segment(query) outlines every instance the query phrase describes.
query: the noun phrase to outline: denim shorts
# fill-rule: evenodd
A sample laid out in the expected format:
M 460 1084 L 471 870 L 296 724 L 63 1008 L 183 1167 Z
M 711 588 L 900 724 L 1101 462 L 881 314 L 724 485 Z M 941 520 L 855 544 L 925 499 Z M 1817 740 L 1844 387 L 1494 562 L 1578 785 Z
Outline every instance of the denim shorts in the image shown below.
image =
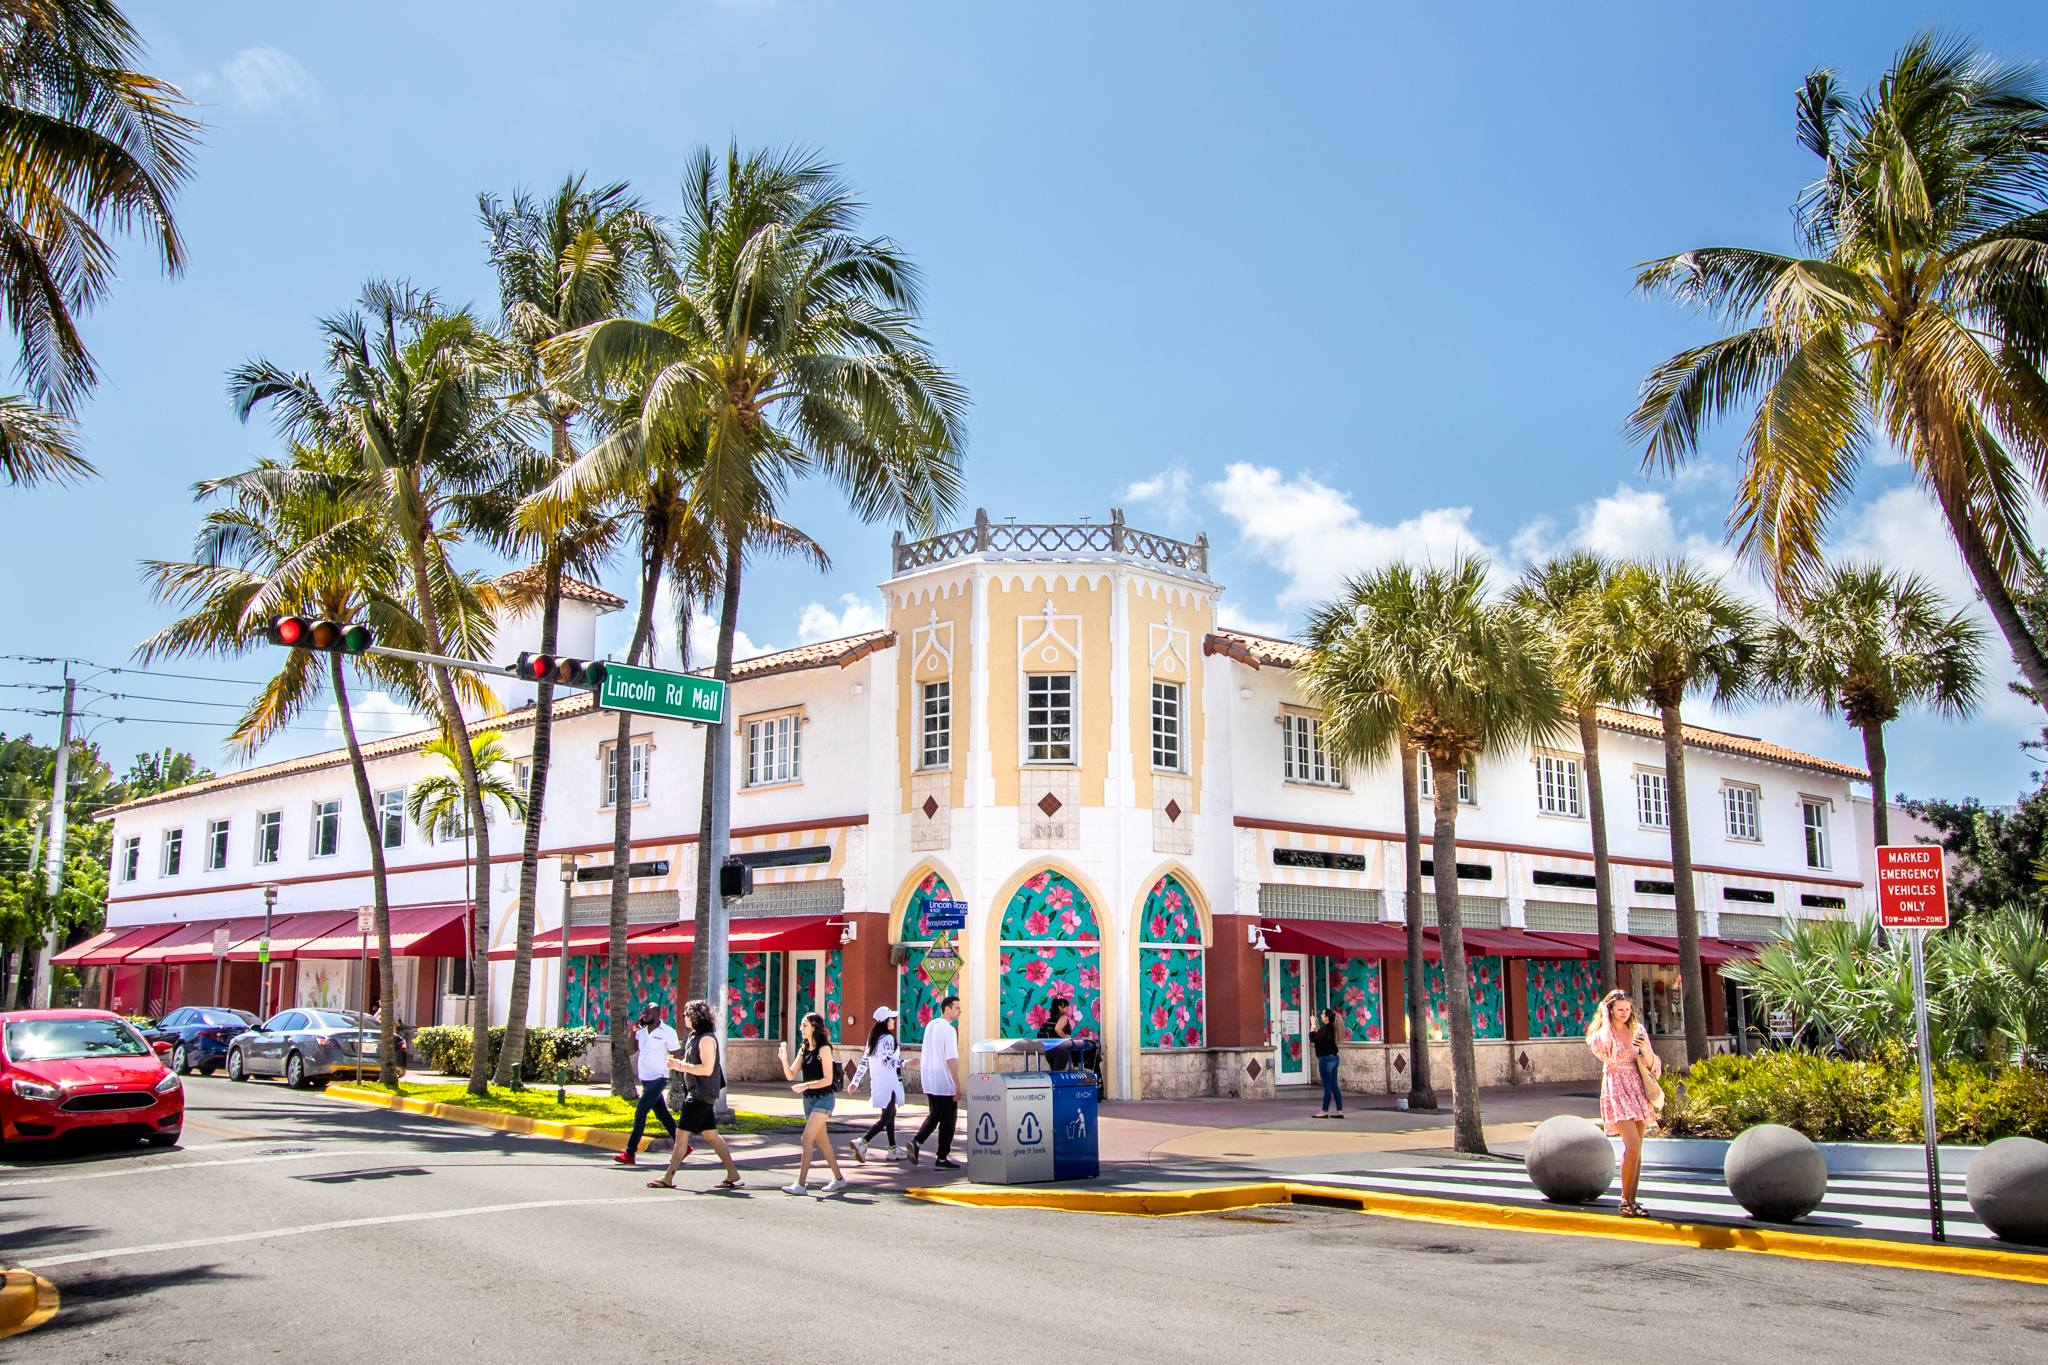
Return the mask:
M 816 1112 L 831 1115 L 834 1111 L 835 1093 L 829 1090 L 805 1092 L 803 1096 L 803 1115 L 807 1119 Z

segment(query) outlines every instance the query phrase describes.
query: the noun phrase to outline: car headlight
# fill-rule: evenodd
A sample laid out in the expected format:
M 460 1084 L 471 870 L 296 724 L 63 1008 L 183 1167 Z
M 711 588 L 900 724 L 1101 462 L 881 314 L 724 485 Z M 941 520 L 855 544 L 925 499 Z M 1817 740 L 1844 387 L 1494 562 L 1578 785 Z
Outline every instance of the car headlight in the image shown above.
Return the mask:
M 179 1076 L 173 1071 L 166 1071 L 165 1075 L 152 1087 L 154 1092 L 160 1094 L 167 1094 L 179 1088 L 181 1084 Z
M 25 1099 L 53 1102 L 61 1098 L 61 1087 L 34 1082 L 17 1077 L 10 1085 L 15 1096 Z

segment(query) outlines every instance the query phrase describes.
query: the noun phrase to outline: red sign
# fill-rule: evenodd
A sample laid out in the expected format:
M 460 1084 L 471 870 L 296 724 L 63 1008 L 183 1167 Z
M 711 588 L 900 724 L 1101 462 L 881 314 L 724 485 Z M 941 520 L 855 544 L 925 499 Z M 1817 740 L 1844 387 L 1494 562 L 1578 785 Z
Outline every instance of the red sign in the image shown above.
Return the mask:
M 1944 929 L 1949 923 L 1942 849 L 1931 845 L 1881 846 L 1875 850 L 1880 925 L 1885 928 Z

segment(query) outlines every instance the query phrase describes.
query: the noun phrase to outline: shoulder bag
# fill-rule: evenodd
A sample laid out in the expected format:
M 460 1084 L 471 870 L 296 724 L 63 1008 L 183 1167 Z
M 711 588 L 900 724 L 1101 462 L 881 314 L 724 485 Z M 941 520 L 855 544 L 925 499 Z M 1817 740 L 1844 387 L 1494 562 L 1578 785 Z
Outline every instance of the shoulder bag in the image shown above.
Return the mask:
M 1635 1057 L 1635 1063 L 1641 1080 L 1645 1095 L 1652 1110 L 1660 1114 L 1665 1102 L 1665 1096 L 1647 1058 L 1639 1050 Z M 1642 1043 L 1647 1044 L 1646 1036 Z

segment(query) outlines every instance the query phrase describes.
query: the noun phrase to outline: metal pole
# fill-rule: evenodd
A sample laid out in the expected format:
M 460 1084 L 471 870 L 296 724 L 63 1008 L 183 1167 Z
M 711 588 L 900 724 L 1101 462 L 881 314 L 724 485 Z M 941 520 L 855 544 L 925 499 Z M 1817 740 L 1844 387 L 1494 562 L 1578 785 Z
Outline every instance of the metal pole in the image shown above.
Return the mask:
M 46 854 L 46 905 L 51 919 L 44 947 L 37 965 L 33 997 L 33 1008 L 50 1009 L 54 978 L 51 959 L 59 949 L 62 931 L 57 918 L 57 905 L 63 883 L 68 787 L 68 763 L 76 681 L 70 677 L 68 663 L 64 669 L 64 691 L 51 799 L 51 829 L 49 847 Z
M 729 916 L 720 882 L 730 843 L 731 769 L 731 728 L 723 722 L 713 728 L 710 756 L 713 768 L 711 826 L 699 844 L 699 856 L 710 860 L 712 873 L 708 883 L 712 893 L 708 918 L 710 942 L 707 946 L 706 985 L 721 1057 L 726 1046 L 728 1017 Z M 730 1110 L 722 1092 L 715 1102 L 720 1113 Z M 820 999 L 824 989 L 821 963 Z
M 558 861 L 562 887 L 561 928 L 561 948 L 558 965 L 558 996 L 557 1027 L 565 1029 L 570 1026 L 567 1016 L 567 975 L 569 967 L 569 938 L 572 889 L 577 875 L 577 861 L 572 855 L 565 855 Z
M 264 927 L 258 954 L 260 976 L 259 983 L 259 1022 L 266 1020 L 270 1017 L 271 972 L 269 951 L 273 916 L 278 890 L 276 882 L 263 885 L 264 903 Z
M 1927 1167 L 1930 1231 L 1935 1242 L 1945 1242 L 1944 1218 L 1940 1180 L 1937 1127 L 1927 1006 L 1923 947 L 1927 931 L 1923 929 L 1909 929 L 1916 1029 L 1923 1122 L 1923 1137 Z

